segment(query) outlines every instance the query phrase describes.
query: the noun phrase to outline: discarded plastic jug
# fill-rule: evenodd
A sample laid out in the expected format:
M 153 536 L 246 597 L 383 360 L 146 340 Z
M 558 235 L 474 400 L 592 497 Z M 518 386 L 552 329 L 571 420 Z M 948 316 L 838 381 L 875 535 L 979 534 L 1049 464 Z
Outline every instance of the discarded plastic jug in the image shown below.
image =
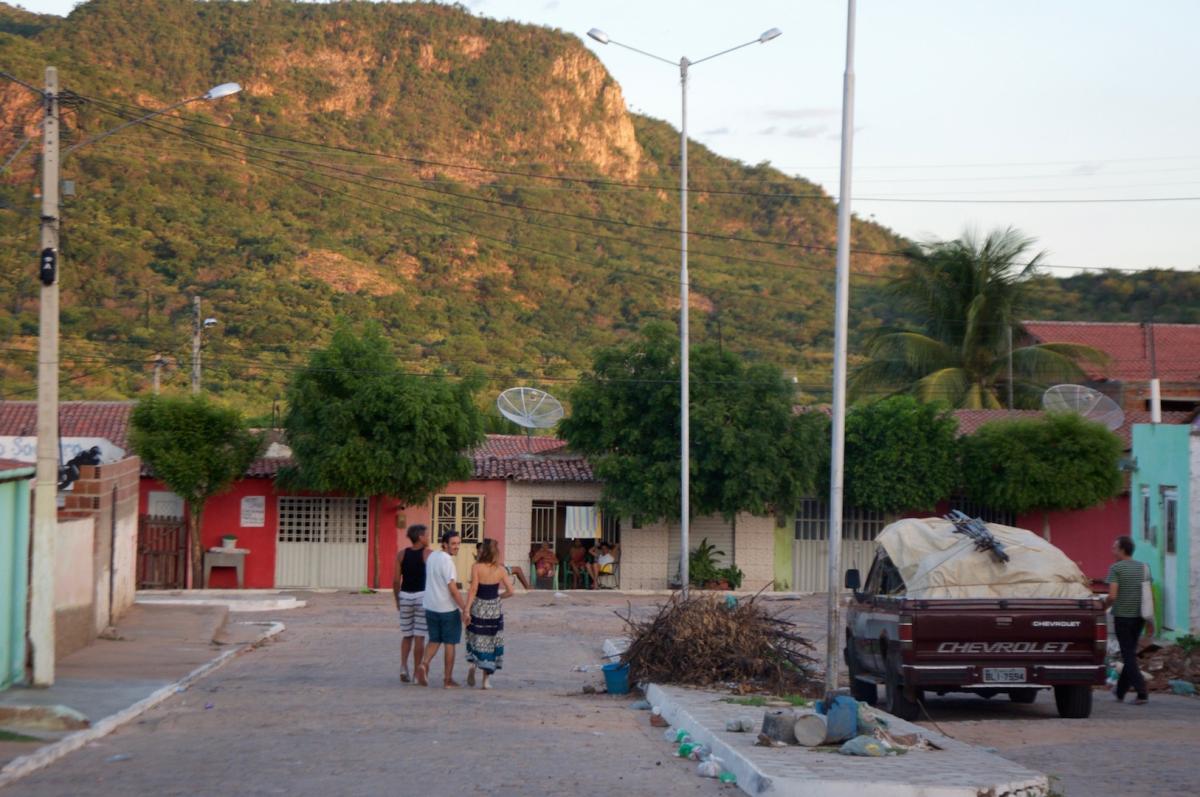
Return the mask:
M 677 752 L 678 757 L 682 758 L 686 758 L 690 757 L 690 754 L 695 745 L 690 742 L 686 742 L 679 745 Z
M 722 768 L 720 762 L 714 759 L 710 758 L 699 763 L 697 767 L 697 774 L 702 777 L 711 778 L 719 778 L 722 772 Z
M 719 782 L 727 784 L 736 784 L 736 777 L 733 772 L 723 771 L 718 778 Z
M 669 727 L 664 730 L 664 740 L 669 743 L 673 743 L 677 742 L 677 729 Z
M 693 760 L 700 761 L 706 759 L 711 756 L 712 751 L 707 745 L 701 744 L 697 744 L 690 750 L 688 757 Z
M 684 729 L 681 728 L 676 730 L 675 735 L 675 741 L 681 743 L 690 740 L 690 734 Z

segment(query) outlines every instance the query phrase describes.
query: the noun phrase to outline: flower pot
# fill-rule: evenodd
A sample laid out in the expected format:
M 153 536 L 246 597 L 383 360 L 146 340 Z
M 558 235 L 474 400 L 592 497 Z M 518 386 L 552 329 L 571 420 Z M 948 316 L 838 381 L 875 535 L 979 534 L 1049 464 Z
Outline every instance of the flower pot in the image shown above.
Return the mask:
M 237 547 L 237 540 L 236 536 L 230 535 L 224 535 L 222 538 L 222 547 L 226 549 L 232 549 Z

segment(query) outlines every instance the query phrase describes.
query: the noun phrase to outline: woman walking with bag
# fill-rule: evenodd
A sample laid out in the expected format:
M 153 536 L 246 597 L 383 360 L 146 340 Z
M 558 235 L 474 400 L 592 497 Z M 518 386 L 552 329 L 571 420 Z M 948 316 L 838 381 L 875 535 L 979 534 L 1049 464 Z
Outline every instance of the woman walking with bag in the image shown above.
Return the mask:
M 480 547 L 471 574 L 471 583 L 467 600 L 469 611 L 465 620 L 467 624 L 467 660 L 470 665 L 467 680 L 469 686 L 475 686 L 477 668 L 483 670 L 481 688 L 491 689 L 489 677 L 501 668 L 504 653 L 502 600 L 511 597 L 513 593 L 510 576 L 500 561 L 499 546 L 495 539 L 485 538 Z

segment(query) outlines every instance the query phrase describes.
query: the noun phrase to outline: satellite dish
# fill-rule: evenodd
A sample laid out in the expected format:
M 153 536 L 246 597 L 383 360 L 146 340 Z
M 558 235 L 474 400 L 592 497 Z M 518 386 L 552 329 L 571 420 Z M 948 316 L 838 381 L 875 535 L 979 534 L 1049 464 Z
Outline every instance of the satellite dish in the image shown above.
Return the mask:
M 539 389 L 530 387 L 517 387 L 504 390 L 497 398 L 497 407 L 500 413 L 508 419 L 527 429 L 553 428 L 564 416 L 564 411 L 560 402 L 548 393 Z
M 1093 421 L 1103 424 L 1112 432 L 1124 425 L 1124 412 L 1117 403 L 1101 392 L 1092 388 L 1075 384 L 1059 384 L 1051 387 L 1044 392 L 1042 402 L 1043 408 L 1049 412 L 1073 412 Z

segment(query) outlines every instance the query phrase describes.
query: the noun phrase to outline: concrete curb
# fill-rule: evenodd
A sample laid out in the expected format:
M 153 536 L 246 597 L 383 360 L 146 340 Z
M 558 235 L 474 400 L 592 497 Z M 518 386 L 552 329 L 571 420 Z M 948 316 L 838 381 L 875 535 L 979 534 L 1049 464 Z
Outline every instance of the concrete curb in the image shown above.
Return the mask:
M 253 612 L 276 611 L 304 608 L 308 603 L 290 596 L 282 597 L 253 599 L 226 597 L 208 597 L 186 598 L 148 596 L 144 597 L 139 595 L 134 601 L 138 605 L 171 606 L 200 606 L 223 607 L 232 612 Z
M 1049 783 L 1045 775 L 1026 769 L 1027 775 L 992 784 L 962 784 L 910 783 L 874 778 L 868 773 L 857 774 L 847 765 L 835 779 L 810 770 L 801 778 L 794 773 L 772 777 L 745 754 L 727 743 L 719 733 L 699 720 L 657 684 L 647 684 L 645 690 L 647 699 L 673 727 L 686 729 L 693 739 L 709 746 L 725 768 L 736 776 L 738 786 L 749 795 L 772 794 L 820 797 L 861 797 L 866 794 L 876 797 L 978 797 L 985 794 L 994 797 L 1037 797 L 1049 794 Z M 903 733 L 918 732 L 946 751 L 973 754 L 973 760 L 959 761 L 960 765 L 980 764 L 979 749 L 929 730 L 885 714 L 892 728 Z M 1012 763 L 999 756 L 990 756 L 1010 767 Z
M 125 709 L 103 718 L 87 729 L 70 734 L 59 741 L 41 748 L 35 752 L 14 759 L 0 769 L 0 789 L 58 760 L 91 742 L 106 736 L 143 713 L 163 702 L 183 688 L 189 686 L 220 668 L 237 656 L 258 646 L 281 633 L 286 627 L 280 622 L 246 624 L 268 626 L 256 639 L 237 648 L 223 652 L 217 657 L 194 669 L 182 678 L 166 685 Z
M 724 768 L 735 775 L 737 786 L 749 795 L 759 795 L 772 789 L 774 781 L 751 761 L 726 743 L 675 702 L 656 684 L 651 683 L 645 686 L 646 699 L 651 705 L 659 708 L 663 717 L 674 728 L 685 728 L 694 739 L 709 746 L 715 756 L 720 759 Z

